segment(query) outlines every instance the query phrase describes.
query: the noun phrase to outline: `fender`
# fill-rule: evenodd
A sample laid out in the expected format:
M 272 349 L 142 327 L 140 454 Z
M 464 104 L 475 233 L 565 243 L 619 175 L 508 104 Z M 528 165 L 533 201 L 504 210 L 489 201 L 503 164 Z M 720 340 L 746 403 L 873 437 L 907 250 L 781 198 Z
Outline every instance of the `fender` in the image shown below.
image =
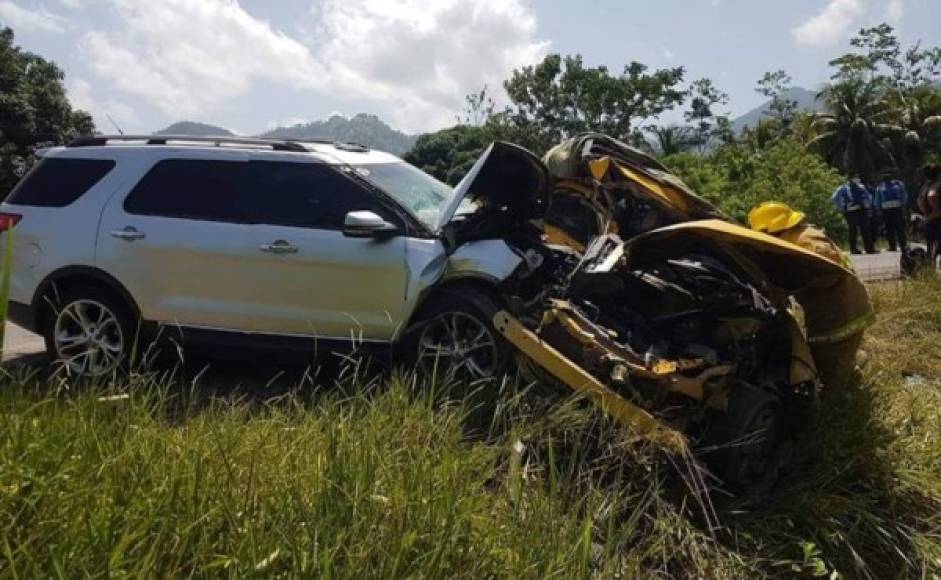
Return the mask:
M 73 265 L 64 267 L 54 271 L 46 276 L 38 286 L 32 300 L 31 307 L 35 322 L 38 329 L 43 305 L 42 301 L 44 296 L 54 289 L 59 281 L 71 278 L 86 278 L 106 287 L 118 294 L 132 310 L 138 319 L 141 315 L 141 311 L 133 297 L 122 283 L 106 272 L 94 266 L 80 265 Z

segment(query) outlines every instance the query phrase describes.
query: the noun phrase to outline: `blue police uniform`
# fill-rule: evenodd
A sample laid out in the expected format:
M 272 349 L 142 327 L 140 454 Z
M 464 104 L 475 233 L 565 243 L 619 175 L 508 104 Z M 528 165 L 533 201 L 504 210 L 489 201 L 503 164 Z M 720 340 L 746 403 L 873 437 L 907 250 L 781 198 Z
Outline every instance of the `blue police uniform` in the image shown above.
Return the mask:
M 873 206 L 873 197 L 865 185 L 849 181 L 836 189 L 830 199 L 838 211 L 844 215 L 849 229 L 849 240 L 851 253 L 858 253 L 858 238 L 861 233 L 865 249 L 869 253 L 875 253 L 873 244 L 870 220 Z
M 907 247 L 905 213 L 908 203 L 908 193 L 903 181 L 897 180 L 885 180 L 876 187 L 874 205 L 881 210 L 887 238 L 889 242 L 890 250 L 894 251 L 900 246 L 903 250 Z

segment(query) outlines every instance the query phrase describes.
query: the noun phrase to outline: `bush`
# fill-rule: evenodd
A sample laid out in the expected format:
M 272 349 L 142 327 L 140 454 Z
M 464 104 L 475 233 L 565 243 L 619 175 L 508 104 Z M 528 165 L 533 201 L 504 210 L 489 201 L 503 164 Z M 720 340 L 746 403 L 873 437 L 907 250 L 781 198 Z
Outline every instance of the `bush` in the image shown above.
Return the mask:
M 783 139 L 761 152 L 739 145 L 724 146 L 704 156 L 686 153 L 668 157 L 663 161 L 693 188 L 737 220 L 746 223 L 748 211 L 763 201 L 781 201 L 807 214 L 810 222 L 824 228 L 831 237 L 839 241 L 845 240 L 847 235 L 845 222 L 832 206 L 830 196 L 842 181 L 839 175 L 818 156 L 793 139 Z

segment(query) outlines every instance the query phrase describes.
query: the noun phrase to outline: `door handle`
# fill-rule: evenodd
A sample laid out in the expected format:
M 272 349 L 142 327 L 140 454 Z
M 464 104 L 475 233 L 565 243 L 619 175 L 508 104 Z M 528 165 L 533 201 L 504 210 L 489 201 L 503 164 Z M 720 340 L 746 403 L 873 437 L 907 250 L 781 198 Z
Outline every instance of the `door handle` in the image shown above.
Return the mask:
M 269 244 L 262 244 L 259 249 L 264 252 L 276 254 L 292 254 L 298 252 L 298 247 L 284 240 L 277 240 Z
M 134 226 L 128 226 L 120 230 L 114 230 L 110 232 L 110 236 L 127 241 L 133 241 L 145 238 L 146 234 L 137 230 Z

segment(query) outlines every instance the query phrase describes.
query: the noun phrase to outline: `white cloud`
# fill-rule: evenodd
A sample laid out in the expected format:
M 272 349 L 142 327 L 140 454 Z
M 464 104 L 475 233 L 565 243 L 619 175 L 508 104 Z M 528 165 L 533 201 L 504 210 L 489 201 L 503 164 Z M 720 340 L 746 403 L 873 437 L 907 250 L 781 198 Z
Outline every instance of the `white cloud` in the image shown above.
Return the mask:
M 15 30 L 32 31 L 52 33 L 61 33 L 65 31 L 65 19 L 48 11 L 42 7 L 31 9 L 24 8 L 9 0 L 1 0 L 0 5 L 0 19 L 4 24 L 12 26 Z
M 901 21 L 905 13 L 905 9 L 904 0 L 888 0 L 885 10 L 884 15 L 885 20 L 896 24 Z
M 463 104 L 465 94 L 487 85 L 496 91 L 512 69 L 541 59 L 549 45 L 536 39 L 536 22 L 527 0 L 315 0 L 312 10 L 316 21 L 309 36 L 302 41 L 289 36 L 245 11 L 236 0 L 107 0 L 122 21 L 121 31 L 90 31 L 83 36 L 80 47 L 92 71 L 117 90 L 139 98 L 175 118 L 205 116 L 262 83 L 327 95 L 339 99 L 371 102 L 389 113 L 389 121 L 407 130 L 423 130 L 451 122 Z
M 67 90 L 68 98 L 73 107 L 83 110 L 91 114 L 99 131 L 106 133 L 116 132 L 108 116 L 124 130 L 129 126 L 139 123 L 137 112 L 130 105 L 113 98 L 108 98 L 102 101 L 95 97 L 92 85 L 84 79 L 77 78 L 68 83 Z
M 791 31 L 798 45 L 809 47 L 830 46 L 843 42 L 862 14 L 864 7 L 861 0 L 829 0 L 827 6 L 821 11 L 804 22 Z
M 273 82 L 308 88 L 319 87 L 322 71 L 304 45 L 272 29 L 268 23 L 254 19 L 232 0 L 162 0 L 158 2 L 139 2 L 135 0 L 111 0 L 124 24 L 120 33 L 88 32 L 83 36 L 80 46 L 92 70 L 120 91 L 137 97 L 176 117 L 198 116 L 249 90 L 256 82 Z
M 676 55 L 672 50 L 668 48 L 664 48 L 663 51 L 663 57 L 669 60 L 673 60 L 674 59 Z
M 320 54 L 332 80 L 361 98 L 370 98 L 387 103 L 395 111 L 391 122 L 412 130 L 438 126 L 452 121 L 463 104 L 465 95 L 486 85 L 499 92 L 503 81 L 513 69 L 539 60 L 548 51 L 548 43 L 537 40 L 535 16 L 526 0 L 322 0 L 315 5 L 321 24 L 315 38 L 322 47 Z

